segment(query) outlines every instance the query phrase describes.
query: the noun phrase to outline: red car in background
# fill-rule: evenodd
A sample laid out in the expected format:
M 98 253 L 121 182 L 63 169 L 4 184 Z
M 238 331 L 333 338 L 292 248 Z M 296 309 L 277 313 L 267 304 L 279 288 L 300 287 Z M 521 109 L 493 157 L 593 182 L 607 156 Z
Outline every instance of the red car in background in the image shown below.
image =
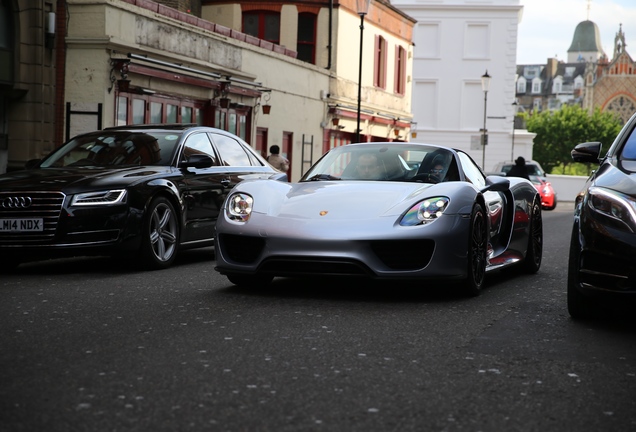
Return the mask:
M 530 175 L 530 180 L 533 184 L 539 193 L 541 198 L 542 209 L 547 210 L 552 210 L 556 208 L 557 202 L 557 197 L 555 192 L 550 182 L 547 181 L 543 178 L 538 176 Z

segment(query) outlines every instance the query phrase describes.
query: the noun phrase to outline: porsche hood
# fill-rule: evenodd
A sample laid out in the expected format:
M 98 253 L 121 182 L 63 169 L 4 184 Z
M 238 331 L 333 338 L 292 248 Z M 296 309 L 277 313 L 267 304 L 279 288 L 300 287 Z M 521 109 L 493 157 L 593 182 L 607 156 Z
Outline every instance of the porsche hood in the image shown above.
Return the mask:
M 329 214 L 330 220 L 371 219 L 380 217 L 397 216 L 404 212 L 409 203 L 415 203 L 428 197 L 443 195 L 443 188 L 431 184 L 413 183 L 359 181 L 355 182 L 324 181 L 289 184 L 278 182 L 259 181 L 243 183 L 237 190 L 252 195 L 254 199 L 254 212 L 276 217 L 298 219 L 318 219 Z

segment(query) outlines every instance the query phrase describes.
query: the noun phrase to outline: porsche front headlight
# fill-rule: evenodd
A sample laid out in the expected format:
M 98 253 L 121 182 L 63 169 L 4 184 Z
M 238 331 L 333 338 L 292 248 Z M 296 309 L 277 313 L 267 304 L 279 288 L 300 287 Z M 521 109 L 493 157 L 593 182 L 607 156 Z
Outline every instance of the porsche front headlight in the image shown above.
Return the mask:
M 636 232 L 636 203 L 633 198 L 619 192 L 599 187 L 590 187 L 589 194 L 588 205 L 592 210 L 605 216 L 618 223 L 618 226 L 628 229 L 632 233 Z
M 400 226 L 412 226 L 430 223 L 434 221 L 440 217 L 448 207 L 450 199 L 446 197 L 432 197 L 422 201 L 413 206 L 402 218 L 400 222 Z
M 247 194 L 238 192 L 233 194 L 228 198 L 226 212 L 228 218 L 233 221 L 240 222 L 246 222 L 249 220 L 253 206 L 253 198 Z
M 114 205 L 124 203 L 126 202 L 127 192 L 124 188 L 117 190 L 111 190 L 78 194 L 74 195 L 71 201 L 71 206 L 95 206 Z

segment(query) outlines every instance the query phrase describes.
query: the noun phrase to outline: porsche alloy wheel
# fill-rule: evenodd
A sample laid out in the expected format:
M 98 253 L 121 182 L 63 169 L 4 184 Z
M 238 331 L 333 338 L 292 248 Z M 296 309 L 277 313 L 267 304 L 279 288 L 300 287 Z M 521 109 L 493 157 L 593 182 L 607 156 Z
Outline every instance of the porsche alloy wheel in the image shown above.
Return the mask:
M 523 266 L 528 273 L 535 273 L 540 269 L 542 258 L 543 235 L 542 216 L 540 202 L 536 199 L 533 204 L 529 220 L 528 246 Z
M 177 216 L 173 206 L 167 198 L 159 197 L 152 201 L 145 217 L 141 255 L 142 261 L 145 267 L 151 269 L 161 269 L 169 267 L 173 262 L 176 257 L 179 235 L 179 230 Z
M 467 278 L 465 282 L 465 290 L 468 295 L 475 296 L 479 294 L 483 285 L 485 279 L 485 275 L 487 252 L 487 226 L 485 214 L 483 207 L 479 204 L 475 204 L 472 211 L 470 223 L 470 228 L 468 250 L 468 261 Z

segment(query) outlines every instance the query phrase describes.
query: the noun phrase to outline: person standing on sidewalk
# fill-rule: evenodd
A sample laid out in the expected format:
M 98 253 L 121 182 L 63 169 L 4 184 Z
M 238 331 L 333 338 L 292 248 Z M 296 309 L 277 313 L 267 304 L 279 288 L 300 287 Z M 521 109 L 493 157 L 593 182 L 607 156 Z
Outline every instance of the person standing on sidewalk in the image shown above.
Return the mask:
M 515 164 L 510 170 L 507 174 L 507 176 L 521 177 L 529 180 L 529 176 L 527 170 L 525 159 L 520 156 L 515 160 Z
M 284 157 L 280 155 L 280 149 L 278 145 L 272 145 L 269 150 L 270 150 L 270 154 L 267 158 L 267 161 L 276 169 L 283 172 L 287 172 L 289 168 L 289 161 Z

